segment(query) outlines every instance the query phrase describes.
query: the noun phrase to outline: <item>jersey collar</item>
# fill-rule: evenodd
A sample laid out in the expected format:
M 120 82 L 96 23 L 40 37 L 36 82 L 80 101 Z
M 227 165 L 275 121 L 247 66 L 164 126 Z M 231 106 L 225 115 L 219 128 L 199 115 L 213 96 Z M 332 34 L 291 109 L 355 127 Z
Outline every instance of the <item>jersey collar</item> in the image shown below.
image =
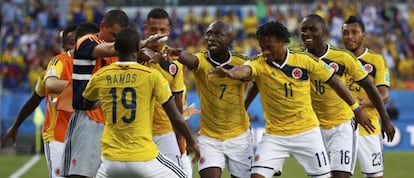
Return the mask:
M 274 61 L 271 62 L 274 66 L 278 68 L 282 68 L 286 65 L 289 58 L 289 55 L 290 51 L 287 47 L 287 52 L 284 62 L 280 65 Z
M 231 52 L 229 50 L 229 56 L 228 60 L 223 63 L 220 63 L 216 61 L 210 57 L 210 53 L 211 52 L 207 51 L 208 55 L 208 59 L 213 63 L 218 66 L 221 66 L 222 67 L 230 63 L 232 56 Z
M 329 53 L 330 49 L 330 44 L 327 44 L 327 49 L 325 53 L 320 57 L 318 57 L 318 59 L 322 59 L 326 57 Z
M 369 49 L 365 48 L 363 53 L 359 56 L 358 56 L 355 58 L 360 59 L 369 51 L 367 50 Z
M 114 63 L 118 64 L 137 64 L 137 62 L 129 61 L 118 61 Z

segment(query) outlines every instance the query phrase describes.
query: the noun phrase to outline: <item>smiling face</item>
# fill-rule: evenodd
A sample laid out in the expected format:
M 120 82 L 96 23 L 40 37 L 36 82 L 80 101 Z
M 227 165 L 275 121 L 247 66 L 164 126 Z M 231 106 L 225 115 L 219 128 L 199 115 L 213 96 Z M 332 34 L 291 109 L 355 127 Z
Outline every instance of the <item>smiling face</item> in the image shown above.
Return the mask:
M 345 48 L 353 52 L 363 47 L 363 40 L 364 40 L 366 35 L 365 34 L 362 30 L 358 23 L 351 23 L 347 24 L 344 24 L 342 28 L 342 39 L 344 43 Z
M 215 22 L 208 26 L 208 27 L 205 33 L 205 40 L 207 41 L 208 49 L 211 53 L 218 53 L 222 54 L 224 53 L 228 53 L 229 47 L 232 41 L 232 35 L 231 27 L 223 22 L 219 21 Z
M 326 33 L 326 31 L 323 25 L 315 19 L 306 17 L 302 22 L 301 27 L 301 38 L 306 48 L 310 50 L 318 49 L 319 48 L 323 48 L 324 44 L 324 40 Z

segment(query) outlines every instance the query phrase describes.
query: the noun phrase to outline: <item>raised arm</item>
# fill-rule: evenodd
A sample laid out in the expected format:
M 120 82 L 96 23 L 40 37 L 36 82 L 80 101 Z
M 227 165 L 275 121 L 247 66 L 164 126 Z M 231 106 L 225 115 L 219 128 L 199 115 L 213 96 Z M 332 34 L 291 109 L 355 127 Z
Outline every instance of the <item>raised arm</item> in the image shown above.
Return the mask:
M 326 83 L 328 84 L 332 87 L 337 94 L 353 109 L 355 116 L 356 121 L 369 133 L 373 133 L 375 129 L 375 128 L 372 124 L 370 119 L 362 112 L 362 108 L 359 105 L 354 99 L 352 94 L 351 93 L 342 82 L 335 77 L 333 77 Z
M 199 62 L 198 58 L 194 55 L 183 50 L 184 49 L 176 48 L 168 48 L 167 51 L 167 59 L 170 60 L 177 60 L 184 65 L 187 66 L 188 69 L 192 70 L 197 68 L 199 64 Z
M 167 114 L 173 126 L 187 141 L 188 148 L 195 153 L 195 155 L 193 159 L 193 163 L 199 160 L 200 156 L 199 150 L 197 145 L 191 133 L 189 128 L 186 123 L 186 122 L 180 113 L 177 107 L 172 98 L 170 98 L 167 102 L 163 104 L 163 107 Z
M 11 138 L 13 139 L 13 144 L 16 145 L 16 141 L 18 130 L 21 125 L 24 121 L 35 109 L 39 105 L 43 98 L 43 97 L 40 96 L 35 93 L 37 92 L 33 92 L 33 93 L 29 99 L 24 105 L 20 111 L 17 117 L 17 118 L 11 127 L 7 130 L 2 138 L 0 148 L 2 148 L 8 139 Z
M 380 116 L 382 123 L 382 134 L 383 138 L 385 133 L 387 136 L 388 142 L 390 142 L 393 140 L 395 133 L 395 129 L 387 113 L 383 102 L 384 98 L 388 98 L 388 91 L 384 91 L 384 88 L 382 88 L 384 94 L 385 92 L 384 96 L 380 95 L 379 91 L 378 90 L 372 81 L 369 77 L 366 77 L 366 78 L 358 82 L 359 85 L 364 88 L 372 104 L 377 110 L 380 115 Z
M 95 47 L 92 52 L 92 56 L 93 58 L 104 57 L 109 57 L 116 56 L 118 55 L 116 51 L 115 50 L 114 46 L 114 42 L 110 42 L 112 43 L 102 43 L 96 46 Z

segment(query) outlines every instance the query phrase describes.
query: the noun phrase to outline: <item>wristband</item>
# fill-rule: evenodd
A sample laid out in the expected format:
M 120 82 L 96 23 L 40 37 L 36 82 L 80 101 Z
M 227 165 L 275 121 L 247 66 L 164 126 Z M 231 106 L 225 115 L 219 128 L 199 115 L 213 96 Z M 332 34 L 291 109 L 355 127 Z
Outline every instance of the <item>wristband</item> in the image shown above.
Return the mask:
M 350 106 L 353 111 L 354 111 L 359 107 L 361 106 L 358 104 L 360 103 L 356 102 L 354 104 Z
M 358 113 L 358 112 L 362 111 L 362 108 L 359 104 L 357 108 L 353 110 L 354 113 Z

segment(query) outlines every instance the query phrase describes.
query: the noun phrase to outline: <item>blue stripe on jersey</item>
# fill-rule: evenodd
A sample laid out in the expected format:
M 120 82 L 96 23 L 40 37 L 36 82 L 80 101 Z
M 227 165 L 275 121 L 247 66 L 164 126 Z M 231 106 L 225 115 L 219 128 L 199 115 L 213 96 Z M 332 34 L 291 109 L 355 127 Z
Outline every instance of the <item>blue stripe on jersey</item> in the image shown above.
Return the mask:
M 87 38 L 89 39 L 86 39 L 75 49 L 74 54 L 74 61 L 73 76 L 78 76 L 83 74 L 87 74 L 92 75 L 94 67 L 94 62 L 96 59 L 92 57 L 92 53 L 94 49 L 98 44 L 98 42 L 96 41 L 91 40 L 91 38 Z M 77 79 L 83 79 L 81 80 L 77 80 L 76 77 L 72 79 L 73 83 L 73 98 L 72 105 L 73 109 L 85 110 L 84 109 L 83 102 L 84 98 L 83 98 L 82 94 L 85 89 L 88 82 L 90 78 L 89 79 L 79 78 Z
M 307 69 L 302 68 L 294 66 L 287 65 L 287 64 L 281 68 L 278 67 L 272 64 L 270 60 L 267 60 L 266 63 L 272 67 L 282 71 L 285 75 L 291 78 L 293 78 L 299 80 L 308 80 L 308 78 L 309 78 Z
M 82 66 L 74 65 L 73 72 L 75 74 L 92 74 L 93 72 L 94 66 L 92 65 L 86 66 Z
M 336 74 L 340 76 L 342 76 L 344 74 L 345 70 L 345 66 L 337 63 L 326 58 L 322 58 L 321 60 L 322 60 L 327 64 L 332 67 L 335 71 L 335 75 Z M 334 63 L 337 65 L 338 69 L 336 69 L 336 67 L 331 65 Z
M 72 105 L 73 109 L 77 109 L 84 110 L 83 102 L 84 98 L 83 98 L 82 94 L 85 89 L 88 82 L 88 80 L 73 80 L 73 98 Z

